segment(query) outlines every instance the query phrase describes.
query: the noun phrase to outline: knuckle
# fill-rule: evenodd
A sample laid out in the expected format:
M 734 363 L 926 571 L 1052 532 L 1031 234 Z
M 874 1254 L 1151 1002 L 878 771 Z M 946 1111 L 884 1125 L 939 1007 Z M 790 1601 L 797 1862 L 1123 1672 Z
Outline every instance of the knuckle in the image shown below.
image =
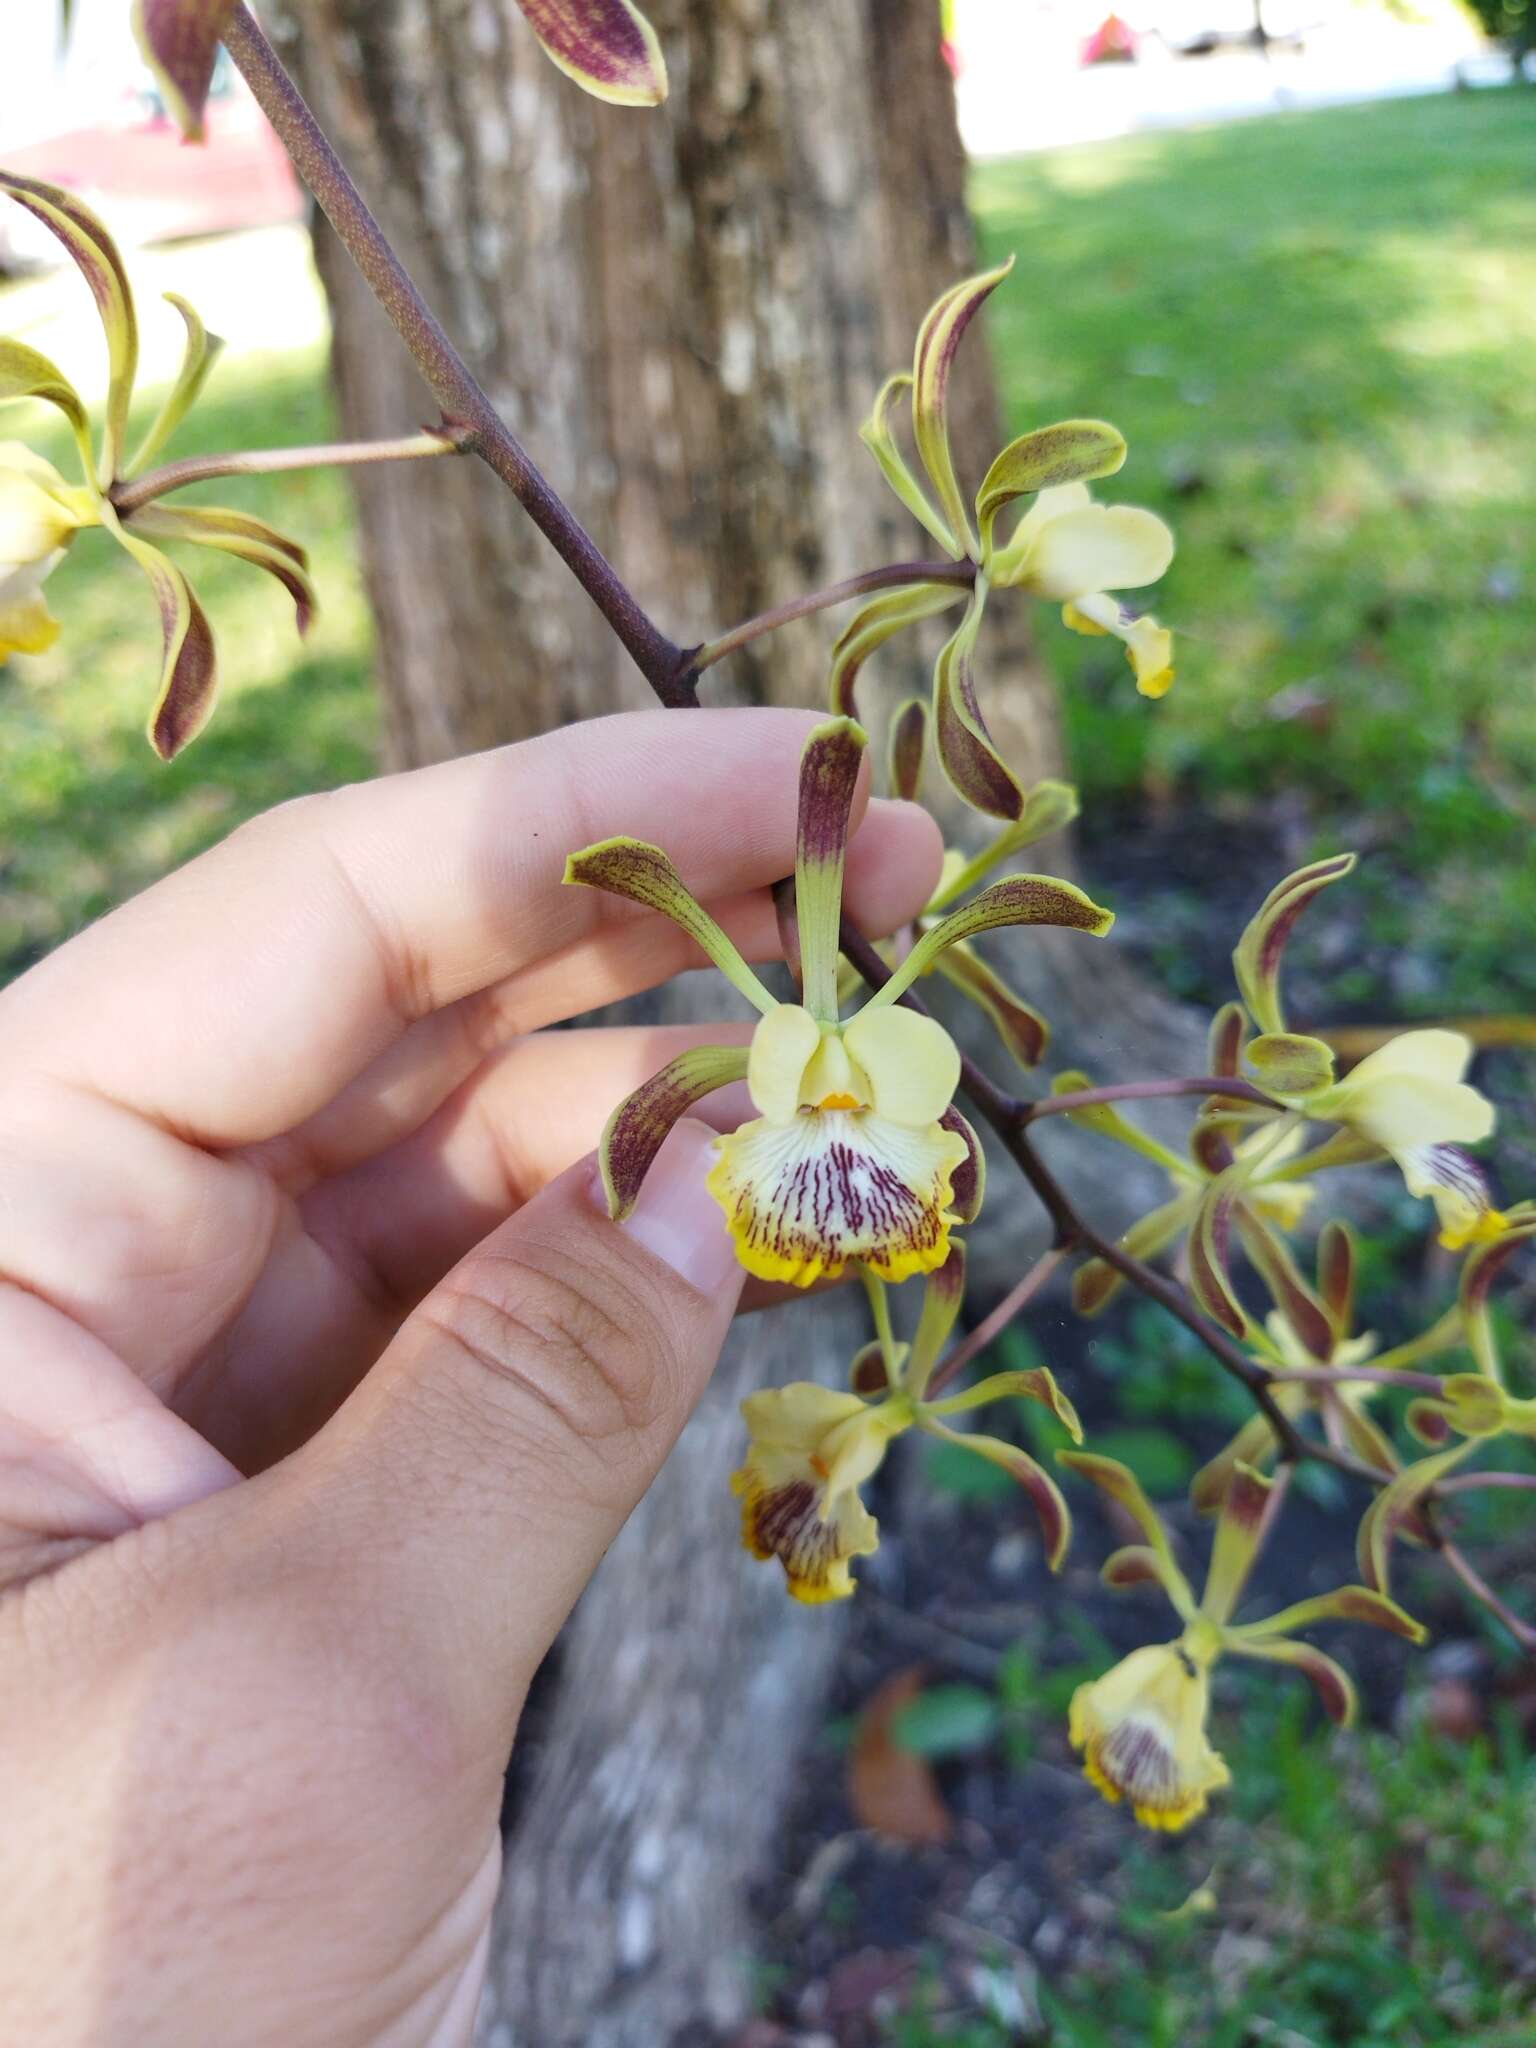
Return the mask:
M 651 1431 L 666 1410 L 675 1377 L 665 1336 L 654 1314 L 633 1288 L 604 1272 L 601 1303 L 594 1298 L 591 1268 L 560 1270 L 565 1262 L 553 1253 L 536 1262 L 521 1253 L 485 1251 L 440 1288 L 423 1313 L 492 1384 L 493 1399 L 510 1402 L 520 1426 L 532 1422 L 582 1444 L 606 1450 Z

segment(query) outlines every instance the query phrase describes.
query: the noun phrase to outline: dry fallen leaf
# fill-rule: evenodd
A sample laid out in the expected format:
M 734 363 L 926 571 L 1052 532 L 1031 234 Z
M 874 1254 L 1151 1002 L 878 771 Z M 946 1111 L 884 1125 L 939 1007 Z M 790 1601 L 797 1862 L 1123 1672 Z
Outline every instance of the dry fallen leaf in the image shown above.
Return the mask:
M 860 1716 L 851 1751 L 849 1771 L 849 1801 L 857 1822 L 893 1840 L 915 1845 L 946 1844 L 953 1831 L 952 1819 L 940 1796 L 932 1770 L 925 1760 L 899 1747 L 892 1737 L 892 1725 L 898 1712 L 923 1691 L 923 1668 L 913 1667 L 888 1679 L 871 1697 Z

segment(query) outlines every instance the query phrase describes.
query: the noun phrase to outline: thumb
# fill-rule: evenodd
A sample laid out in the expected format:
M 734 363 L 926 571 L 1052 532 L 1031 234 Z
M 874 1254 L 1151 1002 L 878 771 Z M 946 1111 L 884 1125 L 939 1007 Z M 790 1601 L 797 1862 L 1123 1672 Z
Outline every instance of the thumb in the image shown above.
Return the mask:
M 608 1217 L 594 1157 L 567 1171 L 466 1257 L 409 1319 L 376 1367 L 319 1436 L 287 1465 L 303 1494 L 313 1563 L 345 1591 L 350 1629 L 368 1612 L 415 1669 L 441 1672 L 459 1709 L 506 1719 L 508 1737 L 525 1687 L 601 1557 L 651 1482 L 704 1390 L 730 1325 L 744 1277 L 718 1206 L 705 1188 L 715 1134 L 692 1120 L 679 1123 L 660 1152 L 633 1212 L 617 1226 Z M 378 1585 L 358 1584 L 359 1571 L 377 1570 Z

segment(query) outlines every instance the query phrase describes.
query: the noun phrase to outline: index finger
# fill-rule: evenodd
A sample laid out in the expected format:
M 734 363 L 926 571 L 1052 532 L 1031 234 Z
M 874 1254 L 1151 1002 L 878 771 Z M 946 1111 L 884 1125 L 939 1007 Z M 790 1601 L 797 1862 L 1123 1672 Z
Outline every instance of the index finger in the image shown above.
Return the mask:
M 522 744 L 302 800 L 264 816 L 39 964 L 0 1003 L 0 1066 L 24 1065 L 111 1099 L 201 1144 L 218 1147 L 258 1142 L 313 1114 L 417 1019 L 589 939 L 630 907 L 561 884 L 568 851 L 619 833 L 663 843 L 692 890 L 703 900 L 764 889 L 794 867 L 798 756 L 815 715 L 796 711 L 723 709 L 624 714 L 567 728 Z M 879 875 L 867 877 L 865 914 L 884 929 L 919 910 L 937 869 L 937 834 L 923 814 L 899 805 L 900 828 L 882 830 Z

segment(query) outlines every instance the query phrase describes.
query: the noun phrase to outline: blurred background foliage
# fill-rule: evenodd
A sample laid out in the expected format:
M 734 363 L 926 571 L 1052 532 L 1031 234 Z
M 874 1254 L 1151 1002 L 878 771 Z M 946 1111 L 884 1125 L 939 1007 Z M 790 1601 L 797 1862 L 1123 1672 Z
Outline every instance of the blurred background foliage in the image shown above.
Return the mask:
M 1176 525 L 1180 551 L 1157 608 L 1180 632 L 1180 681 L 1162 705 L 1139 702 L 1114 644 L 1073 638 L 1042 615 L 1042 652 L 1062 684 L 1074 773 L 1085 791 L 1084 868 L 1128 914 L 1123 930 L 1174 994 L 1220 1001 L 1239 917 L 1284 865 L 1348 843 L 1367 855 L 1319 981 L 1335 1013 L 1391 1017 L 1536 1010 L 1536 634 L 1536 208 L 1530 92 L 1517 87 L 1150 136 L 978 166 L 974 196 L 987 254 L 1019 251 L 1019 271 L 988 317 L 1013 426 L 1103 412 L 1127 432 L 1132 460 L 1110 494 L 1155 507 Z M 1073 1615 L 1071 1583 L 1031 1628 L 940 1674 L 945 1694 L 896 1731 L 965 1819 L 968 1801 L 1020 1828 L 1014 1865 L 1074 1884 L 1084 1903 L 1054 1948 L 1037 1935 L 1029 1957 L 960 1932 L 870 2004 L 869 2038 L 902 2048 L 1276 2043 L 1281 2048 L 1527 2048 L 1535 2009 L 1532 1701 L 1496 1635 L 1462 1624 L 1494 1680 L 1470 1709 L 1456 1665 L 1423 1666 L 1387 1732 L 1328 1738 L 1303 1687 L 1222 1678 L 1216 1739 L 1234 1765 L 1235 1791 L 1212 1822 L 1178 1843 L 1140 1842 L 1080 1784 L 1061 1739 L 1071 1687 L 1160 1624 L 1132 1608 L 1113 1643 Z M 87 534 L 50 585 L 66 634 L 50 656 L 0 669 L 0 974 L 16 972 L 85 921 L 268 804 L 372 771 L 380 731 L 346 481 L 320 473 L 213 485 L 195 495 L 246 506 L 309 544 L 323 608 L 302 649 L 278 588 L 242 565 L 207 555 L 190 564 L 220 640 L 225 695 L 207 737 L 167 770 L 143 741 L 159 638 L 146 588 L 116 549 Z M 1140 1310 L 1088 1335 L 1108 1405 L 1092 1418 L 1094 1448 L 1127 1458 L 1168 1499 L 1241 1415 L 1202 1353 L 1136 1324 Z M 275 445 L 323 440 L 331 422 L 322 348 L 226 361 L 199 413 L 195 446 Z M 982 1576 L 1003 1524 L 978 1461 L 938 1456 L 930 1474 Z M 1402 1319 L 1402 1249 L 1390 1217 L 1368 1251 L 1364 1321 Z M 821 1887 L 822 1915 L 856 1955 L 868 1931 L 847 1875 Z M 837 1782 L 878 1657 L 853 1670 L 825 1762 Z M 1509 1506 L 1493 1497 L 1467 1539 L 1499 1541 Z M 790 1965 L 767 1956 L 764 2005 L 782 2007 Z M 1322 1472 L 1305 1478 L 1318 1514 L 1342 1510 Z M 1396 1693 L 1401 1668 L 1386 1664 L 1375 1698 Z M 877 1634 L 883 1592 L 858 1603 Z M 1057 1332 L 1036 1323 L 1059 1369 Z

